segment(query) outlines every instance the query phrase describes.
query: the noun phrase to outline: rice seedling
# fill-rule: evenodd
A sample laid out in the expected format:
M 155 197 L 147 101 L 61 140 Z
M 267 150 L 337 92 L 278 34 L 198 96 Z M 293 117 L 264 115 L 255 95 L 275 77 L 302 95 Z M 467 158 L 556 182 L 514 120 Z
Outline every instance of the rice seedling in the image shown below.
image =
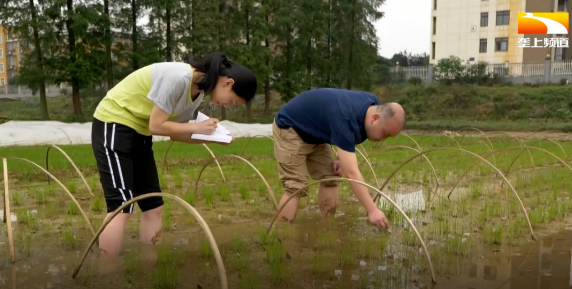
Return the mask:
M 93 283 L 92 282 L 94 275 L 93 271 L 91 267 L 92 266 L 87 265 L 83 273 L 75 279 L 77 284 L 81 285 L 82 286 L 89 286 Z
M 203 240 L 201 243 L 201 253 L 200 255 L 202 259 L 208 260 L 214 258 L 214 254 L 211 247 L 209 242 L 207 240 Z
M 196 200 L 196 198 L 194 192 L 189 189 L 189 190 L 186 191 L 183 196 L 183 200 L 188 203 L 192 206 L 195 206 Z
M 221 183 L 217 184 L 217 191 L 219 192 L 221 201 L 225 202 L 229 202 L 232 200 L 231 197 L 230 190 L 229 186 L 225 184 L 224 184 Z
M 101 196 L 96 196 L 96 197 L 92 199 L 90 206 L 90 210 L 94 212 L 100 213 L 104 211 L 106 206 L 104 198 Z
M 243 200 L 248 200 L 250 197 L 250 190 L 248 186 L 246 184 L 242 183 L 240 184 L 239 185 L 239 191 L 240 195 Z
M 202 188 L 202 192 L 205 202 L 205 204 L 209 210 L 213 209 L 215 204 L 215 198 L 214 200 L 215 195 L 214 190 L 213 188 L 209 186 L 210 187 L 204 187 Z
M 313 276 L 315 277 L 323 274 L 327 272 L 329 268 L 328 267 L 329 261 L 326 256 L 325 256 L 321 254 L 315 254 L 313 258 L 311 271 Z
M 66 203 L 66 214 L 72 216 L 79 215 L 80 213 L 79 209 L 75 203 L 71 201 L 70 201 Z
M 63 243 L 64 246 L 70 249 L 76 249 L 78 244 L 77 239 L 73 231 L 69 228 L 65 228 L 62 233 Z
M 159 266 L 154 270 L 152 272 L 151 283 L 153 289 L 172 289 L 177 288 L 178 282 L 178 274 L 177 269 L 171 266 Z
M 71 193 L 74 194 L 78 192 L 78 185 L 76 181 L 72 181 L 68 182 L 66 186 Z
M 48 199 L 48 195 L 46 191 L 44 190 L 39 190 L 35 191 L 33 195 L 34 195 L 35 200 L 37 204 L 43 204 L 47 203 Z
M 17 190 L 12 192 L 10 197 L 13 205 L 18 206 L 23 204 L 24 194 L 21 192 Z
M 136 253 L 131 252 L 125 255 L 124 275 L 127 277 L 137 276 L 143 272 L 143 270 L 140 256 Z
M 26 230 L 24 230 L 17 233 L 16 243 L 17 241 L 19 251 L 21 255 L 25 258 L 29 257 L 31 256 L 32 244 L 32 237 L 30 233 Z
M 246 274 L 242 275 L 242 277 L 239 282 L 239 288 L 244 289 L 259 289 L 261 285 L 261 279 L 259 273 L 247 272 Z

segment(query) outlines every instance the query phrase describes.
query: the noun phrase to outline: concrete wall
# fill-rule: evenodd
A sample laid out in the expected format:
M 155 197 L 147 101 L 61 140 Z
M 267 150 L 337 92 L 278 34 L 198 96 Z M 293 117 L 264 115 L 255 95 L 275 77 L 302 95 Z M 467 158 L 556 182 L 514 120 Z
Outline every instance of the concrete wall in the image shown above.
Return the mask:
M 438 0 L 437 9 L 432 11 L 431 24 L 431 38 L 430 49 L 435 42 L 435 51 L 431 51 L 430 63 L 436 64 L 439 59 L 448 57 L 452 55 L 458 56 L 461 60 L 466 61 L 473 57 L 475 62 L 484 61 L 491 63 L 503 63 L 507 61 L 514 63 L 522 62 L 522 48 L 518 48 L 517 14 L 525 9 L 526 0 L 466 0 L 462 1 L 456 0 Z M 510 10 L 510 20 L 508 25 L 496 26 L 496 11 Z M 509 37 L 508 52 L 495 52 L 495 40 L 499 37 Z M 487 53 L 479 53 L 480 39 L 487 39 Z M 488 12 L 488 26 L 481 27 L 481 12 Z M 436 18 L 436 32 L 433 36 L 433 23 Z
M 559 0 L 526 0 L 526 12 L 551 12 L 556 11 L 556 6 Z M 523 60 L 525 62 L 535 62 L 544 60 L 547 54 L 555 55 L 550 47 L 544 48 L 528 48 L 524 49 Z M 548 38 L 553 37 L 553 35 L 539 34 L 524 34 L 522 37 L 531 39 L 531 46 L 535 38 L 540 39 Z
M 520 48 L 518 42 L 519 38 L 542 39 L 560 36 L 555 35 L 535 34 L 518 34 L 518 12 L 551 12 L 558 11 L 559 0 L 432 0 L 437 2 L 437 7 L 431 6 L 432 16 L 430 21 L 431 29 L 431 39 L 429 44 L 430 54 L 430 63 L 435 64 L 440 59 L 455 55 L 465 62 L 472 58 L 474 62 L 483 61 L 490 63 L 505 63 L 540 62 L 545 60 L 546 55 L 550 54 L 553 61 L 556 53 L 556 48 L 545 47 L 539 48 Z M 509 11 L 510 19 L 508 25 L 496 26 L 496 17 L 497 11 L 505 11 Z M 495 38 L 508 38 L 508 52 L 495 52 Z M 487 53 L 479 53 L 480 39 L 487 39 Z M 488 26 L 480 27 L 481 17 L 482 12 L 488 12 Z M 572 59 L 572 52 L 565 48 L 563 53 L 565 59 Z M 566 4 L 567 11 L 572 11 L 572 0 Z M 560 37 L 569 37 L 569 34 Z M 433 34 L 435 22 L 435 33 Z M 569 22 L 572 23 L 572 16 Z

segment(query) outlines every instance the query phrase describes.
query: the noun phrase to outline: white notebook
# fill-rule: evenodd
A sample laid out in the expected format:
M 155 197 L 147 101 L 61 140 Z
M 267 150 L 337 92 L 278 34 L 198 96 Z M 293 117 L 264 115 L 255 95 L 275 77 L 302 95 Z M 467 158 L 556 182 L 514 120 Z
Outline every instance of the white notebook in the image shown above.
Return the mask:
M 216 129 L 214 133 L 210 135 L 200 134 L 192 134 L 191 139 L 210 141 L 224 143 L 229 143 L 232 141 L 232 137 L 229 131 L 218 122 Z M 198 123 L 206 120 L 210 117 L 200 112 L 198 112 L 197 118 L 194 123 Z

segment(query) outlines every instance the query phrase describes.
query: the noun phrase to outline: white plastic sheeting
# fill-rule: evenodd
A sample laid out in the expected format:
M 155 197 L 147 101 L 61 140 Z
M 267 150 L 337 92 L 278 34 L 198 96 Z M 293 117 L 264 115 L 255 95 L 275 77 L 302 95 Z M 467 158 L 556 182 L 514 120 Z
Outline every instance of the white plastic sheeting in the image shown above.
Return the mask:
M 0 147 L 5 146 L 18 146 L 41 145 L 52 144 L 56 145 L 83 144 L 91 144 L 91 123 L 66 123 L 54 121 L 11 121 L 0 125 Z M 247 124 L 225 121 L 219 122 L 237 138 L 244 137 L 256 137 L 271 136 L 272 124 Z M 153 136 L 154 141 L 170 140 L 166 137 L 161 137 Z

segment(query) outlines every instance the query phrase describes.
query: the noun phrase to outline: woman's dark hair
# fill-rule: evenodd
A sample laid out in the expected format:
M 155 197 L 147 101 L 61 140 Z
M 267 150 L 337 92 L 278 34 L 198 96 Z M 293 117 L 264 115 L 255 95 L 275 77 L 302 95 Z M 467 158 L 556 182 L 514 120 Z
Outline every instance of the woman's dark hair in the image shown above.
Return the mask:
M 210 54 L 198 62 L 193 56 L 189 56 L 188 63 L 199 71 L 205 73 L 204 77 L 198 84 L 199 89 L 203 90 L 207 93 L 209 93 L 213 90 L 217 83 L 219 76 L 226 76 L 233 79 L 234 83 L 232 89 L 238 96 L 244 99 L 248 102 L 254 97 L 257 90 L 257 82 L 255 74 L 249 69 L 239 64 L 230 61 L 224 53 L 220 52 L 215 52 Z

